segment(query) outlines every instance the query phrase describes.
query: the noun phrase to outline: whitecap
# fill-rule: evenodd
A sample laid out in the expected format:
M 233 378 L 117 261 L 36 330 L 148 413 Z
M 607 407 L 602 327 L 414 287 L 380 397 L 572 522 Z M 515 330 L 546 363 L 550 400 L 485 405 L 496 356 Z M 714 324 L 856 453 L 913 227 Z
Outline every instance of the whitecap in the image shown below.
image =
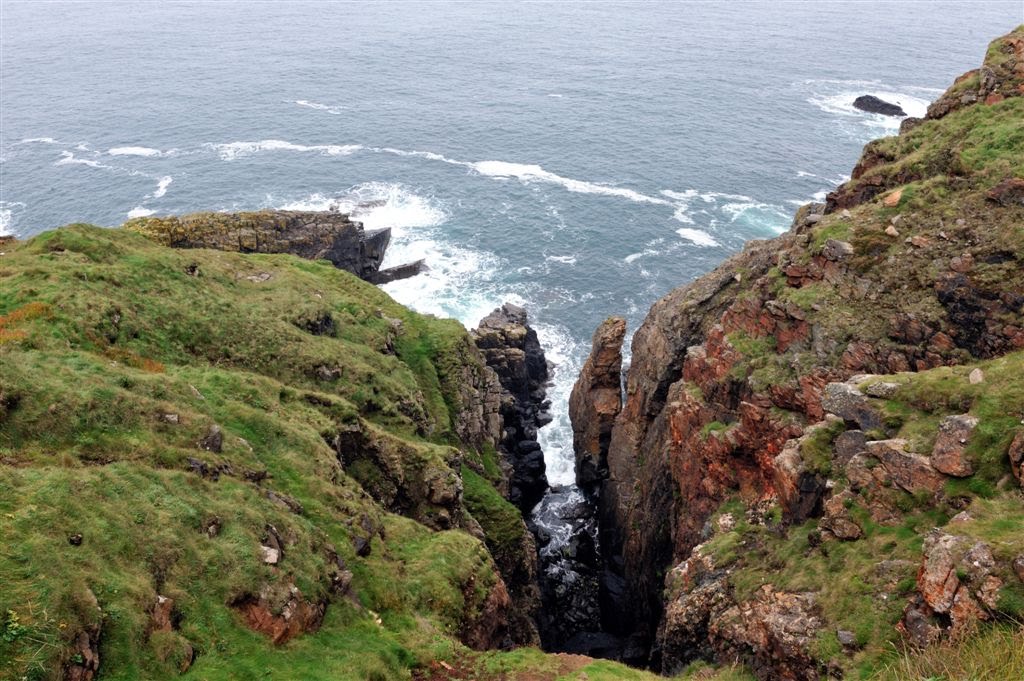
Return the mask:
M 564 96 L 563 94 L 557 93 L 550 93 L 546 96 L 553 98 L 563 98 Z
M 112 168 L 95 160 L 89 159 L 77 158 L 72 151 L 61 151 L 62 158 L 54 162 L 54 166 L 79 165 L 84 165 L 95 168 Z
M 679 228 L 675 232 L 683 238 L 699 246 L 710 247 L 714 247 L 720 245 L 711 235 L 701 230 L 689 228 Z
M 566 255 L 562 256 L 550 255 L 546 255 L 545 258 L 546 261 L 552 261 L 567 264 L 576 264 L 577 260 L 575 256 Z
M 304 107 L 327 112 L 328 113 L 334 115 L 340 115 L 346 107 L 338 105 L 338 106 L 324 104 L 307 100 L 292 100 L 292 103 Z
M 60 143 L 55 139 L 51 137 L 34 137 L 32 138 L 25 138 L 21 140 L 18 144 L 29 144 L 33 143 L 54 144 Z
M 173 181 L 172 176 L 163 176 L 158 182 L 157 189 L 152 193 L 152 198 L 159 198 L 165 195 L 169 186 Z
M 292 143 L 287 141 L 270 139 L 258 141 L 240 141 L 228 143 L 213 144 L 209 143 L 203 146 L 217 151 L 222 160 L 229 161 L 261 152 L 270 151 L 281 151 L 316 152 L 322 155 L 337 156 L 347 156 L 363 148 L 361 145 L 304 145 Z
M 127 217 L 130 219 L 150 216 L 156 213 L 156 211 L 151 209 L 146 208 L 141 206 L 137 206 L 128 212 Z
M 636 202 L 663 205 L 673 205 L 669 201 L 643 194 L 627 188 L 616 187 L 564 177 L 543 169 L 540 165 L 488 160 L 472 163 L 470 167 L 479 174 L 498 179 L 517 179 L 526 184 L 534 182 L 549 183 L 559 185 L 571 192 L 612 196 L 623 198 Z
M 645 255 L 645 253 L 641 253 L 637 252 L 639 253 L 634 253 L 629 255 L 624 258 L 624 262 L 631 263 Z
M 131 156 L 152 157 L 165 155 L 161 150 L 147 147 L 137 146 L 125 146 L 123 147 L 117 147 L 108 149 L 107 153 L 112 156 Z

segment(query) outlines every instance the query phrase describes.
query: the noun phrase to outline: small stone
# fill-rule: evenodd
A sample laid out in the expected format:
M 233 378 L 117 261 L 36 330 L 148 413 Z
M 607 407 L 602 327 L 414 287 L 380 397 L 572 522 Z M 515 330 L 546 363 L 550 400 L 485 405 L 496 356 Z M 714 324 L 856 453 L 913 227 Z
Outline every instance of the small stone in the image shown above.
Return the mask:
M 160 420 L 166 423 L 178 425 L 180 422 L 180 418 L 178 414 L 172 413 L 163 413 L 159 415 Z
M 275 565 L 279 562 L 280 556 L 280 552 L 276 549 L 265 545 L 261 545 L 262 559 L 264 563 L 271 565 Z
M 890 225 L 885 229 L 885 233 L 890 236 L 895 237 L 899 236 L 899 232 L 894 226 Z
M 201 392 L 193 385 L 190 384 L 189 387 L 194 397 L 200 400 L 205 400 L 205 398 Z
M 841 214 L 841 216 L 845 219 L 849 219 L 852 217 L 851 213 L 848 209 L 844 209 Z
M 1012 565 L 1014 572 L 1020 581 L 1024 583 L 1024 554 L 1020 554 L 1013 560 Z
M 83 539 L 83 535 L 80 533 L 76 533 L 68 537 L 68 542 L 73 546 L 81 546 Z
M 810 225 L 815 224 L 819 222 L 823 219 L 823 215 L 819 214 L 808 214 L 805 219 L 805 223 Z
M 959 273 L 966 273 L 972 270 L 974 266 L 974 261 L 973 256 L 969 253 L 965 253 L 950 260 L 950 269 Z
M 968 378 L 971 385 L 976 385 L 984 382 L 984 375 L 983 371 L 979 368 L 974 368 L 970 373 Z
M 203 530 L 206 535 L 211 538 L 215 537 L 219 534 L 222 522 L 218 516 L 212 516 L 203 523 Z
M 918 248 L 924 248 L 930 245 L 930 240 L 923 236 L 917 235 L 910 238 L 910 243 L 914 246 Z
M 836 635 L 841 645 L 848 648 L 854 647 L 856 644 L 856 639 L 855 635 L 852 631 L 844 630 L 837 630 Z

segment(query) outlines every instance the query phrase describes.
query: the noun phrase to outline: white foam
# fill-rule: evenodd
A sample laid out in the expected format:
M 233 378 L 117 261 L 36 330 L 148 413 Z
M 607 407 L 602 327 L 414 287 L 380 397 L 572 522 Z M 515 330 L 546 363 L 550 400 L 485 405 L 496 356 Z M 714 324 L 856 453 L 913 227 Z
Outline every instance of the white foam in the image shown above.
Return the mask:
M 128 156 L 157 157 L 165 154 L 161 150 L 147 147 L 137 146 L 125 146 L 123 147 L 117 147 L 108 149 L 107 153 L 112 156 Z
M 890 103 L 899 105 L 909 117 L 924 117 L 931 101 L 943 91 L 932 88 L 912 87 L 896 88 L 877 81 L 847 80 L 813 80 L 804 82 L 811 92 L 806 101 L 824 112 L 851 122 L 856 121 L 876 132 L 864 131 L 858 134 L 862 137 L 876 134 L 880 131 L 891 134 L 898 131 L 902 118 L 867 112 L 857 109 L 853 104 L 855 99 L 862 95 L 871 95 Z
M 645 255 L 645 253 L 634 253 L 629 255 L 624 258 L 624 262 L 631 263 Z
M 32 138 L 24 138 L 18 144 L 44 143 L 42 144 L 58 144 L 57 140 L 51 137 L 34 137 Z
M 482 175 L 499 179 L 517 179 L 526 184 L 534 182 L 550 183 L 562 186 L 570 192 L 613 196 L 627 199 L 635 202 L 665 205 L 673 205 L 669 201 L 640 193 L 630 189 L 605 185 L 563 177 L 548 171 L 535 164 L 525 164 L 502 161 L 482 161 L 471 164 L 471 168 Z
M 345 108 L 342 106 L 334 106 L 306 100 L 292 100 L 293 103 L 300 106 L 326 112 L 333 115 L 340 115 Z
M 553 98 L 563 98 L 564 96 L 563 94 L 557 93 L 550 93 L 546 96 Z
M 130 219 L 134 218 L 145 217 L 155 214 L 156 212 L 155 210 L 144 208 L 146 207 L 138 206 L 128 212 L 127 217 Z
M 714 247 L 720 245 L 712 236 L 701 230 L 689 228 L 679 228 L 675 232 L 683 238 L 699 246 L 710 247 Z
M 575 482 L 575 463 L 572 428 L 569 418 L 568 402 L 575 381 L 582 366 L 582 359 L 588 354 L 583 344 L 572 337 L 568 330 L 560 325 L 532 322 L 532 326 L 536 330 L 547 360 L 555 364 L 547 394 L 551 403 L 550 412 L 553 418 L 552 422 L 538 431 L 538 440 L 544 453 L 548 482 L 553 485 L 567 485 Z
M 545 258 L 546 261 L 551 261 L 568 264 L 576 265 L 577 259 L 575 256 L 567 255 L 562 256 L 552 255 L 546 255 Z
M 157 189 L 152 193 L 152 198 L 158 198 L 163 197 L 166 193 L 168 188 L 173 181 L 172 176 L 163 176 L 158 182 Z
M 301 145 L 282 140 L 269 139 L 258 141 L 241 141 L 217 144 L 206 144 L 205 147 L 217 151 L 222 160 L 228 161 L 262 152 L 275 151 L 317 152 L 322 155 L 335 156 L 347 156 L 364 148 L 360 145 Z
M 95 168 L 112 168 L 97 161 L 90 159 L 77 158 L 72 151 L 61 151 L 62 158 L 54 163 L 55 166 L 80 165 L 84 165 Z
M 14 233 L 14 227 L 16 220 L 16 214 L 23 212 L 27 205 L 22 202 L 13 201 L 0 201 L 0 236 L 10 235 Z
M 444 162 L 449 164 L 467 167 L 472 167 L 473 164 L 469 162 L 459 161 L 434 152 L 413 150 L 404 150 L 388 147 L 372 147 L 369 150 L 375 153 L 384 153 L 396 155 L 404 157 L 415 157 Z

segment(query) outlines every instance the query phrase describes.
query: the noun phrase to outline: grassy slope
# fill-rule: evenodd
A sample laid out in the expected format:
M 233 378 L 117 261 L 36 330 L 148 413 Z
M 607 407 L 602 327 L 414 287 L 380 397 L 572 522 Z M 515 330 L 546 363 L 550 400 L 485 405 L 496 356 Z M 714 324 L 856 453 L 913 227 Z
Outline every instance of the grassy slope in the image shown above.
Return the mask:
M 101 679 L 175 677 L 187 640 L 199 653 L 189 675 L 201 678 L 409 679 L 411 669 L 435 659 L 454 659 L 467 653 L 456 638 L 463 623 L 480 606 L 496 576 L 494 564 L 483 544 L 461 530 L 435 532 L 412 520 L 383 511 L 340 466 L 323 436 L 357 421 L 402 443 L 407 473 L 451 472 L 452 411 L 457 401 L 456 369 L 473 359 L 458 351 L 468 341 L 460 324 L 412 314 L 374 287 L 326 264 L 288 257 L 169 250 L 132 233 L 75 225 L 8 247 L 0 262 L 0 570 L 0 678 L 57 678 L 75 634 L 101 622 Z M 293 584 L 309 599 L 332 598 L 322 629 L 277 647 L 245 627 L 228 603 L 269 585 L 280 589 Z M 483 477 L 467 478 L 467 501 L 497 546 L 510 542 L 506 504 Z M 178 632 L 148 635 L 149 612 L 158 593 L 173 598 L 182 620 Z M 352 599 L 329 594 L 333 547 L 354 574 Z M 277 568 L 263 564 L 259 549 L 270 523 L 286 541 L 285 556 Z M 189 471 L 188 457 L 231 468 L 215 482 Z M 214 423 L 224 430 L 223 452 L 202 451 L 197 445 Z M 369 557 L 357 557 L 351 539 L 365 535 L 364 520 L 376 529 Z M 303 327 L 327 313 L 336 321 L 334 334 L 314 335 Z M 268 490 L 302 504 L 300 514 L 267 497 Z M 545 669 L 548 659 L 538 652 L 520 667 Z M 223 528 L 214 538 L 202 531 L 215 516 Z M 247 472 L 267 472 L 259 486 L 245 479 Z M 465 452 L 467 456 L 491 462 L 488 453 Z M 67 539 L 80 532 L 84 541 L 75 547 Z M 317 372 L 327 366 L 336 378 Z

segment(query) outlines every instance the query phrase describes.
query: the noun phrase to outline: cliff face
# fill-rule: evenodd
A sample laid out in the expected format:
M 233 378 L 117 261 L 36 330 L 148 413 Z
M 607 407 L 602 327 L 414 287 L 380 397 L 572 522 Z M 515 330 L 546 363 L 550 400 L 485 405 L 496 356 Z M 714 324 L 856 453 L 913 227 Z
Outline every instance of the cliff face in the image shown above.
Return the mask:
M 850 181 L 831 194 L 827 204 L 802 207 L 788 233 L 768 242 L 752 242 L 710 274 L 658 301 L 634 336 L 624 402 L 610 432 L 606 478 L 600 485 L 602 545 L 608 563 L 619 568 L 604 580 L 624 630 L 649 636 L 652 663 L 670 672 L 693 657 L 746 661 L 761 678 L 814 678 L 872 660 L 896 634 L 896 623 L 934 641 L 948 629 L 949 597 L 930 599 L 923 576 L 915 589 L 926 606 L 918 608 L 895 586 L 918 561 L 929 574 L 930 544 L 889 547 L 908 562 L 887 572 L 855 575 L 886 604 L 877 629 L 854 619 L 861 605 L 853 594 L 830 592 L 824 578 L 794 577 L 789 551 L 803 551 L 807 565 L 821 559 L 826 573 L 837 542 L 853 541 L 877 568 L 887 557 L 879 537 L 902 525 L 913 537 L 925 522 L 945 521 L 956 512 L 1004 502 L 1021 518 L 1020 493 L 1009 483 L 1011 441 L 1022 417 L 1014 386 L 968 381 L 972 368 L 1018 371 L 1024 340 L 1024 127 L 1024 33 L 1021 29 L 992 43 L 981 71 L 958 81 L 932 108 L 927 119 L 906 124 L 901 135 L 869 144 Z M 1020 584 L 1008 568 L 1018 544 L 986 535 L 977 524 L 972 541 L 996 545 L 990 573 L 969 580 L 1020 593 Z M 951 589 L 962 596 L 959 620 L 990 616 L 999 609 L 998 598 Z M 590 450 L 602 419 L 590 409 L 574 427 L 579 448 Z M 936 440 L 970 445 L 969 454 L 933 450 Z M 944 385 L 934 402 L 909 385 Z M 575 388 L 581 395 L 596 387 L 591 371 Z M 832 645 L 836 630 L 858 632 L 847 643 Z M 588 365 L 600 363 L 605 350 L 596 347 Z M 904 372 L 921 372 L 921 384 Z
M 361 224 L 340 213 L 324 212 L 264 210 L 255 212 L 223 213 L 204 212 L 178 216 L 136 218 L 125 223 L 124 228 L 147 236 L 162 244 L 176 248 L 206 248 L 245 253 L 286 253 L 313 260 L 323 259 L 370 282 L 380 284 L 418 274 L 424 266 L 422 261 L 379 270 L 392 235 L 389 228 L 366 233 Z

